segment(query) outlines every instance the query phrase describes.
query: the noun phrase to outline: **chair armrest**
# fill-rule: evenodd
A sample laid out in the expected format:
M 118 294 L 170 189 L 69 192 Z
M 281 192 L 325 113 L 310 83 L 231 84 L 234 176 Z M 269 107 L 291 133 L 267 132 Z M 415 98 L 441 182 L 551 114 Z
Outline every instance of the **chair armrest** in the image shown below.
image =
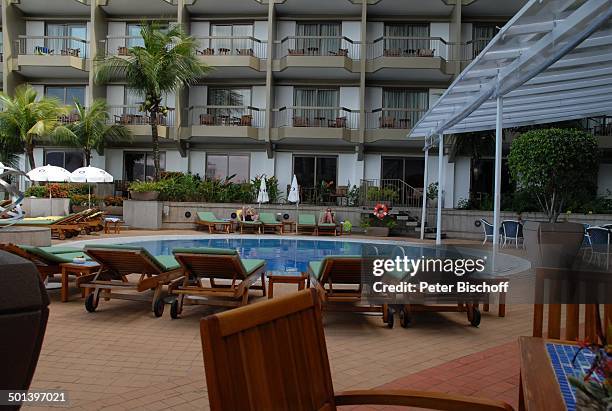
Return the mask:
M 402 390 L 353 390 L 339 393 L 335 395 L 335 401 L 337 406 L 368 404 L 379 405 L 384 405 L 407 406 L 429 409 L 444 410 L 458 410 L 463 409 L 473 411 L 512 411 L 513 409 L 510 405 L 504 402 L 495 400 L 471 397 L 460 395 L 422 391 Z

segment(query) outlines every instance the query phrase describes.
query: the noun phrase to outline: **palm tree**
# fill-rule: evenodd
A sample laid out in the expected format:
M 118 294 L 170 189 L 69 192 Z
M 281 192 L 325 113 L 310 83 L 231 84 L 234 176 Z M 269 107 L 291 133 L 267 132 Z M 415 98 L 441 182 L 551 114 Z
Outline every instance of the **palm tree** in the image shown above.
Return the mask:
M 125 126 L 113 124 L 109 126 L 108 121 L 109 119 L 108 106 L 105 100 L 101 99 L 95 99 L 90 108 L 86 108 L 76 101 L 74 113 L 77 120 L 67 127 L 74 133 L 65 142 L 74 146 L 82 148 L 85 160 L 86 166 L 90 165 L 93 149 L 101 153 L 108 141 L 126 141 L 131 140 L 131 133 Z
M 58 100 L 44 97 L 37 101 L 37 92 L 29 85 L 21 85 L 16 88 L 13 98 L 4 93 L 0 93 L 0 104 L 4 109 L 0 114 L 0 134 L 8 141 L 10 146 L 22 146 L 28 158 L 30 167 L 35 168 L 34 150 L 37 139 L 48 137 L 52 139 L 62 139 L 69 138 L 73 133 L 59 122 L 59 118 L 69 113 L 69 108 L 62 105 Z
M 158 125 L 161 118 L 167 111 L 167 107 L 162 106 L 162 98 L 169 93 L 178 91 L 183 87 L 194 84 L 209 71 L 209 67 L 199 62 L 196 56 L 197 43 L 194 38 L 185 34 L 179 24 L 166 29 L 157 23 L 149 23 L 143 22 L 140 32 L 145 46 L 136 46 L 128 48 L 128 57 L 108 56 L 97 61 L 95 79 L 97 83 L 105 83 L 109 81 L 125 79 L 129 87 L 146 97 L 141 109 L 149 115 L 151 128 L 155 174 L 155 180 L 159 179 L 160 169 Z

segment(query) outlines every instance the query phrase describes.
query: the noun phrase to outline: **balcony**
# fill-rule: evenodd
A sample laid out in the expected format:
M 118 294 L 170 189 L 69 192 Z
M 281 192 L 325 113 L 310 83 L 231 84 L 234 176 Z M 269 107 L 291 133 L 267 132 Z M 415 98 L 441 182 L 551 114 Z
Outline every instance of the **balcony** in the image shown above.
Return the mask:
M 266 70 L 267 48 L 267 42 L 253 37 L 237 37 L 208 36 L 195 38 L 199 46 L 196 53 L 200 60 L 210 66 L 224 69 L 221 71 L 213 71 L 207 76 L 212 78 L 219 77 L 227 77 L 228 75 L 252 75 L 258 72 L 263 76 Z
M 383 36 L 366 45 L 368 63 L 366 69 L 373 79 L 377 78 L 384 79 L 392 71 L 395 79 L 399 74 L 402 79 L 410 79 L 414 77 L 420 80 L 448 80 L 458 66 L 459 62 L 466 60 L 466 44 L 461 43 L 450 43 L 438 37 L 409 37 Z M 408 72 L 402 70 L 408 68 L 412 70 Z
M 366 142 L 374 142 L 380 140 L 405 140 L 407 133 L 418 121 L 428 109 L 414 108 L 378 108 L 366 113 Z
M 335 140 L 345 142 L 355 142 L 358 136 L 359 122 L 359 110 L 352 110 L 342 107 L 283 107 L 278 109 L 273 110 L 275 130 L 272 135 L 278 140 L 297 138 L 302 139 L 311 139 L 315 140 L 319 139 L 328 140 Z
M 59 78 L 72 77 L 87 78 L 90 67 L 89 54 L 89 42 L 80 38 L 64 36 L 25 36 L 21 35 L 14 41 L 17 69 L 23 76 L 42 78 Z
M 343 78 L 350 77 L 359 78 L 359 66 L 358 62 L 360 50 L 359 43 L 342 36 L 289 36 L 275 42 L 275 60 L 272 68 L 278 72 L 277 77 L 303 76 L 309 78 Z
M 208 141 L 212 138 L 225 138 L 229 137 L 253 139 L 259 139 L 260 129 L 265 128 L 265 110 L 250 106 L 227 106 L 210 105 L 206 106 L 195 106 L 189 107 L 187 116 L 191 125 L 191 137 L 205 137 Z
M 127 57 L 129 54 L 129 48 L 133 46 L 139 45 L 143 45 L 143 40 L 141 36 L 107 36 L 106 40 L 101 40 L 99 49 L 104 50 L 105 56 L 112 56 Z
M 151 136 L 151 125 L 152 119 L 147 113 L 141 112 L 139 106 L 123 105 L 118 106 L 110 106 L 108 123 L 126 126 L 135 136 Z M 157 120 L 159 137 L 168 138 L 172 133 L 170 129 L 175 125 L 175 108 L 169 108 L 167 115 L 158 114 Z

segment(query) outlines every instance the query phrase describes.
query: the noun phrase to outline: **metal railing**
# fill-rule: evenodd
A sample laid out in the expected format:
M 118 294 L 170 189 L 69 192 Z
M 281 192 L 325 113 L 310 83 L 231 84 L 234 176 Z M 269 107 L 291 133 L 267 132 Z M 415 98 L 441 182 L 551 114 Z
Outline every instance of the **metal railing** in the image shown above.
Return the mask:
M 200 56 L 221 56 L 225 55 L 242 56 L 251 56 L 263 59 L 267 59 L 267 42 L 248 36 L 207 36 L 195 38 L 199 46 L 195 53 Z
M 428 109 L 414 108 L 378 108 L 366 113 L 366 129 L 411 129 L 425 113 Z
M 139 45 L 140 46 L 144 46 L 144 41 L 141 36 L 127 36 L 109 36 L 104 40 L 100 40 L 100 45 L 99 50 L 103 50 L 105 55 L 112 56 L 129 56 L 129 48 Z
M 448 61 L 457 60 L 463 60 L 465 43 L 450 43 L 439 37 L 417 37 L 383 36 L 367 44 L 367 59 L 374 59 L 384 57 L 418 57 L 429 58 L 438 57 Z
M 108 122 L 111 124 L 118 124 L 127 126 L 136 125 L 149 125 L 152 123 L 150 115 L 141 111 L 139 106 L 122 105 L 120 106 L 109 106 L 109 118 Z M 175 124 L 175 108 L 169 108 L 167 115 L 159 113 L 157 119 L 157 125 L 172 126 Z
M 58 122 L 62 124 L 63 125 L 68 125 L 80 120 L 80 116 L 75 112 L 72 112 L 72 113 L 58 117 Z
M 288 36 L 275 42 L 275 58 L 279 59 L 288 56 L 345 56 L 352 59 L 359 59 L 359 43 L 343 36 Z
M 598 117 L 590 117 L 585 120 L 585 129 L 593 135 L 596 136 L 612 136 L 612 116 L 600 116 Z
M 420 207 L 422 202 L 422 189 L 415 188 L 400 179 L 366 179 L 360 181 L 360 205 L 367 206 L 382 202 L 392 206 L 416 207 Z
M 43 56 L 50 55 L 57 55 L 70 56 L 82 58 L 87 58 L 89 53 L 89 42 L 81 38 L 66 36 L 30 36 L 20 35 L 15 42 L 15 54 L 20 55 L 39 55 Z
M 359 110 L 352 110 L 342 107 L 307 107 L 301 106 L 299 107 L 284 107 L 273 110 L 275 127 L 307 127 L 357 129 L 359 128 Z
M 243 126 L 261 128 L 265 127 L 265 110 L 250 106 L 227 106 L 209 105 L 207 106 L 192 106 L 188 108 L 188 116 L 193 126 Z
M 465 43 L 464 52 L 464 60 L 471 60 L 477 57 L 490 41 L 490 38 L 476 38 Z

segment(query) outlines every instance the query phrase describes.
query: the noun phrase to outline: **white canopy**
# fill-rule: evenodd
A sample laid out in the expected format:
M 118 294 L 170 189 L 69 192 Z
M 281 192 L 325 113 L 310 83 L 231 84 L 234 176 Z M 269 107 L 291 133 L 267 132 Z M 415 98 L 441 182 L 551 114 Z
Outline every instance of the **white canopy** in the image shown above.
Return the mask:
M 86 166 L 77 169 L 71 173 L 71 181 L 81 183 L 110 183 L 114 181 L 113 176 L 104 170 L 96 167 Z
M 41 182 L 69 182 L 71 178 L 71 173 L 64 168 L 50 165 L 38 167 L 33 169 L 26 174 L 28 178 L 32 181 Z
M 494 129 L 496 125 L 496 97 L 503 97 L 502 123 L 505 128 L 570 120 L 612 113 L 612 25 L 610 21 L 612 14 L 612 0 L 529 0 L 525 6 L 504 26 L 485 48 L 457 78 L 442 96 L 419 121 L 410 133 L 410 137 L 426 137 L 443 133 L 448 134 Z

